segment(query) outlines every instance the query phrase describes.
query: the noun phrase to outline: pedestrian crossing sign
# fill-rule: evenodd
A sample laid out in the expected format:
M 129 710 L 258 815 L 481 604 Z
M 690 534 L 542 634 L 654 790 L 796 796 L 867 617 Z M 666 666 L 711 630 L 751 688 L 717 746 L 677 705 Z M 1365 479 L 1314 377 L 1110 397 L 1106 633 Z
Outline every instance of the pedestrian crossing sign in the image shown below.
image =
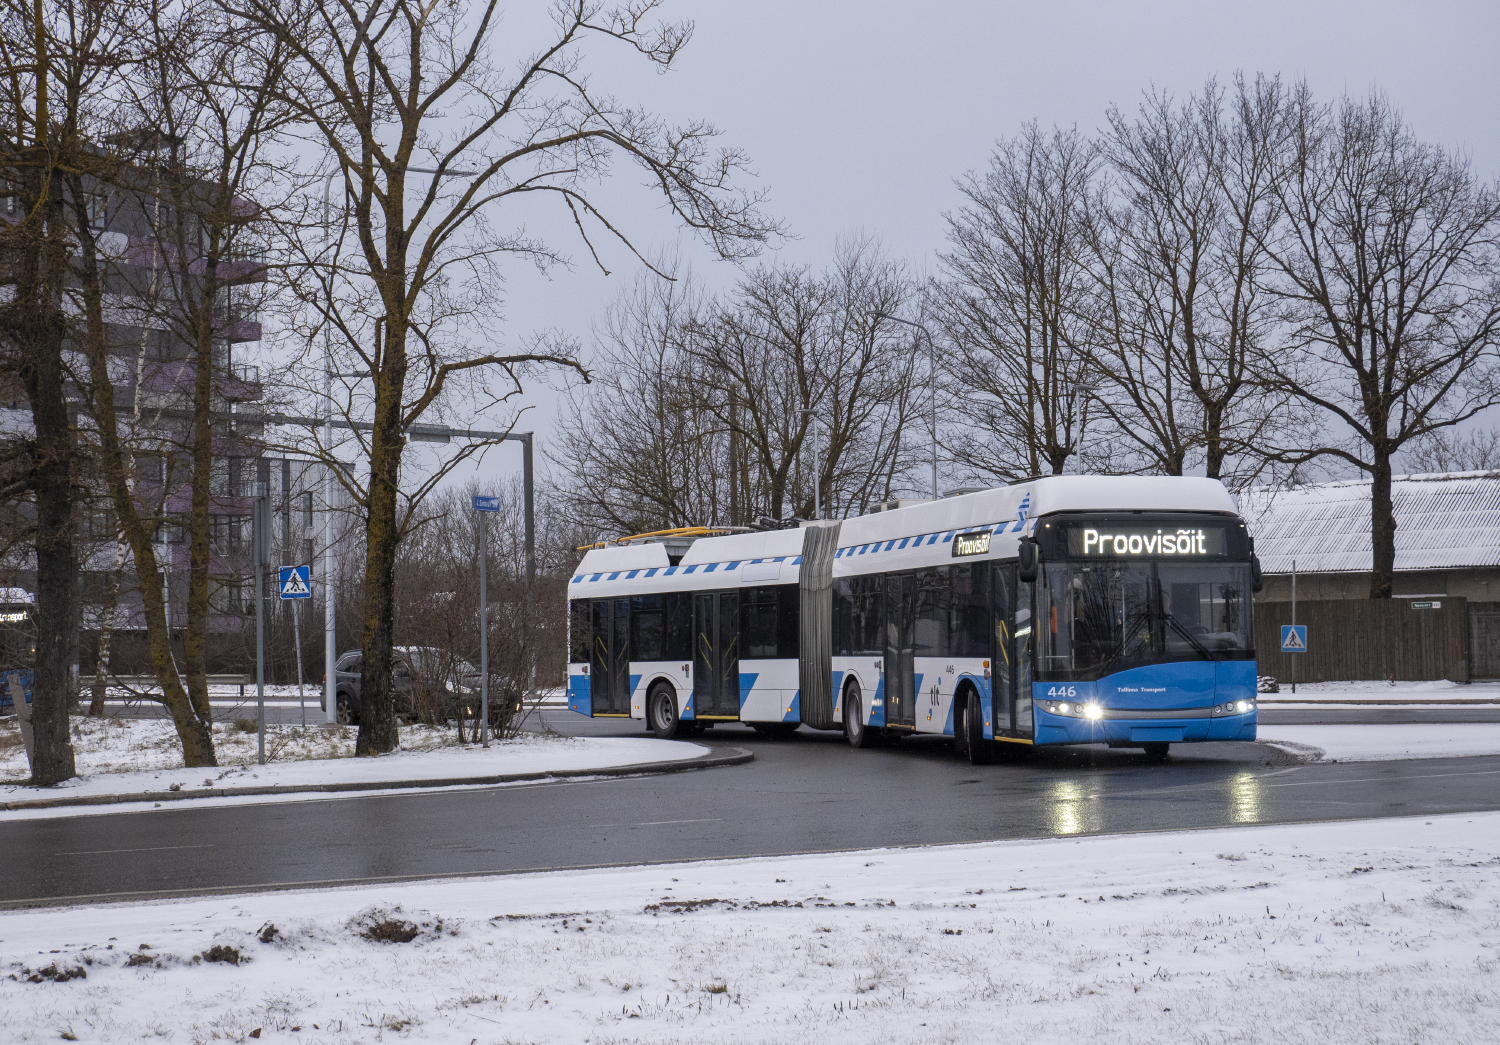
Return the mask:
M 1281 629 L 1281 653 L 1307 653 L 1307 646 L 1306 625 L 1283 625 Z
M 281 567 L 279 571 L 280 599 L 305 599 L 311 597 L 310 578 L 310 566 L 297 566 Z

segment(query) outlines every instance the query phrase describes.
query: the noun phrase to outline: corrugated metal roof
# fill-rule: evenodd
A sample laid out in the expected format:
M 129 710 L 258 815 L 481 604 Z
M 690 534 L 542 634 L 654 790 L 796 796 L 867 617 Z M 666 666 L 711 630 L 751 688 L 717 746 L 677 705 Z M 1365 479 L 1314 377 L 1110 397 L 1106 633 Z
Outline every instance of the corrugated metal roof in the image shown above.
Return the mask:
M 1372 568 L 1370 505 L 1371 482 L 1364 479 L 1287 488 L 1252 488 L 1241 493 L 1241 511 L 1255 539 L 1256 549 L 1266 574 L 1291 573 L 1293 558 L 1300 573 L 1369 572 Z M 1400 571 L 1500 565 L 1500 471 L 1396 476 L 1393 482 L 1393 504 L 1397 527 L 1395 538 L 1395 570 Z

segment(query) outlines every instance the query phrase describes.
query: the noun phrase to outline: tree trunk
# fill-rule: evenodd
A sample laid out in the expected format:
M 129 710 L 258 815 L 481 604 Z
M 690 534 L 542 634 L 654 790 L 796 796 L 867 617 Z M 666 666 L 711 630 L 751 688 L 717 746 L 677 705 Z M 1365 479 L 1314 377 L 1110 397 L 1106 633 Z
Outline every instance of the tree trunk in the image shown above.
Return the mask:
M 152 670 L 162 688 L 162 702 L 171 715 L 182 746 L 185 767 L 217 767 L 211 732 L 211 717 L 206 701 L 201 709 L 194 706 L 183 684 L 172 654 L 161 578 L 147 522 L 141 518 L 134 496 L 131 468 L 120 439 L 103 320 L 103 288 L 98 274 L 96 247 L 84 216 L 80 214 L 78 264 L 86 325 L 83 346 L 87 355 L 92 404 L 100 441 L 100 460 L 121 530 L 130 544 L 140 591 Z
M 33 783 L 48 787 L 77 775 L 67 715 L 74 698 L 70 677 L 77 640 L 79 597 L 77 586 L 73 493 L 74 437 L 66 404 L 62 349 L 67 327 L 60 298 L 65 268 L 60 181 L 44 144 L 30 157 L 36 166 L 25 203 L 34 216 L 20 228 L 14 266 L 16 288 L 4 323 L 20 352 L 20 374 L 31 407 L 34 431 L 29 480 L 36 510 L 36 607 L 37 643 L 34 665 L 32 718 L 34 739 Z
M 69 709 L 73 701 L 71 670 L 77 643 L 78 603 L 72 487 L 73 444 L 64 392 L 62 351 L 63 323 L 60 314 L 39 308 L 29 321 L 30 336 L 25 339 L 23 377 L 32 411 L 35 435 L 33 477 L 36 513 L 36 608 L 37 644 L 34 665 L 32 725 L 35 742 L 33 783 L 49 787 L 77 775 L 69 731 Z
M 1392 472 L 1389 454 L 1376 449 L 1372 468 L 1371 503 L 1372 564 L 1370 599 L 1391 599 L 1395 556 L 1394 541 L 1397 524 L 1394 516 L 1392 496 Z
M 401 428 L 402 395 L 405 375 L 404 329 L 399 323 L 386 322 L 385 365 L 376 379 L 377 392 L 371 439 L 371 469 L 366 535 L 365 603 L 363 624 L 359 729 L 355 754 L 366 757 L 394 750 L 399 742 L 392 685 L 392 657 L 394 598 L 394 566 L 400 534 L 397 514 L 400 468 L 404 439 Z

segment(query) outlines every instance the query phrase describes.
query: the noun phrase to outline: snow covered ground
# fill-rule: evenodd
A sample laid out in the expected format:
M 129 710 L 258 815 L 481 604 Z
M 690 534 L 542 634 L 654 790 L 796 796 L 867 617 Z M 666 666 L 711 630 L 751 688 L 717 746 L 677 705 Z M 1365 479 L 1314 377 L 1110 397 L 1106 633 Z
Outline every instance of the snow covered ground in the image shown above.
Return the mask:
M 1463 684 L 1446 680 L 1426 681 L 1398 681 L 1393 684 L 1385 681 L 1343 681 L 1299 684 L 1294 695 L 1289 679 L 1280 679 L 1280 692 L 1260 695 L 1261 703 L 1278 704 L 1306 699 L 1322 703 L 1340 698 L 1363 701 L 1374 700 L 1398 702 L 1413 700 L 1439 700 L 1500 702 L 1500 681 L 1485 681 Z
M 1500 754 L 1500 722 L 1452 723 L 1330 724 L 1301 725 L 1263 724 L 1257 730 L 1262 741 L 1274 744 L 1281 742 L 1294 753 L 1308 753 L 1309 748 L 1321 750 L 1318 761 L 1374 761 Z
M 213 730 L 220 768 L 185 770 L 172 723 L 162 720 L 122 719 L 74 719 L 74 746 L 81 776 L 50 789 L 25 786 L 29 773 L 14 719 L 0 720 L 0 801 L 140 793 L 150 808 L 163 792 L 189 793 L 223 788 L 460 779 L 526 773 L 589 770 L 700 757 L 710 750 L 698 744 L 642 738 L 578 738 L 528 733 L 484 748 L 457 744 L 455 730 L 421 725 L 401 728 L 401 751 L 377 758 L 352 758 L 356 726 L 275 726 L 267 729 L 267 765 L 257 765 L 257 735 L 217 724 Z M 285 800 L 285 795 L 205 797 L 193 801 L 210 803 Z M 70 810 L 0 812 L 0 818 L 67 814 Z M 128 805 L 78 807 L 78 812 L 122 811 Z
M 818 1043 L 946 1042 L 1115 1043 L 1468 1045 L 1494 1042 L 1500 1022 L 1500 813 L 983 844 L 516 876 L 0 914 L 0 1024 L 8 1041 L 210 1041 L 510 1043 Z

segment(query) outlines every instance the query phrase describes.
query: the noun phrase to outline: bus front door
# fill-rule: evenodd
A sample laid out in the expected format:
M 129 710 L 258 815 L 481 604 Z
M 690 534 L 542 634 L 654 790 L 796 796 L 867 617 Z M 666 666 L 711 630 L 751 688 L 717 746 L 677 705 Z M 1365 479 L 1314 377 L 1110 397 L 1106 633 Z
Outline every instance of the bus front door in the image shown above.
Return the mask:
M 740 708 L 739 653 L 739 595 L 736 591 L 697 594 L 694 601 L 695 621 L 693 710 L 696 719 L 739 718 Z
M 596 716 L 629 715 L 629 599 L 595 599 L 593 603 L 593 643 L 590 669 L 592 678 L 590 688 L 592 714 Z
M 912 573 L 886 575 L 884 579 L 884 693 L 886 725 L 915 727 L 914 616 L 916 596 L 916 576 Z

